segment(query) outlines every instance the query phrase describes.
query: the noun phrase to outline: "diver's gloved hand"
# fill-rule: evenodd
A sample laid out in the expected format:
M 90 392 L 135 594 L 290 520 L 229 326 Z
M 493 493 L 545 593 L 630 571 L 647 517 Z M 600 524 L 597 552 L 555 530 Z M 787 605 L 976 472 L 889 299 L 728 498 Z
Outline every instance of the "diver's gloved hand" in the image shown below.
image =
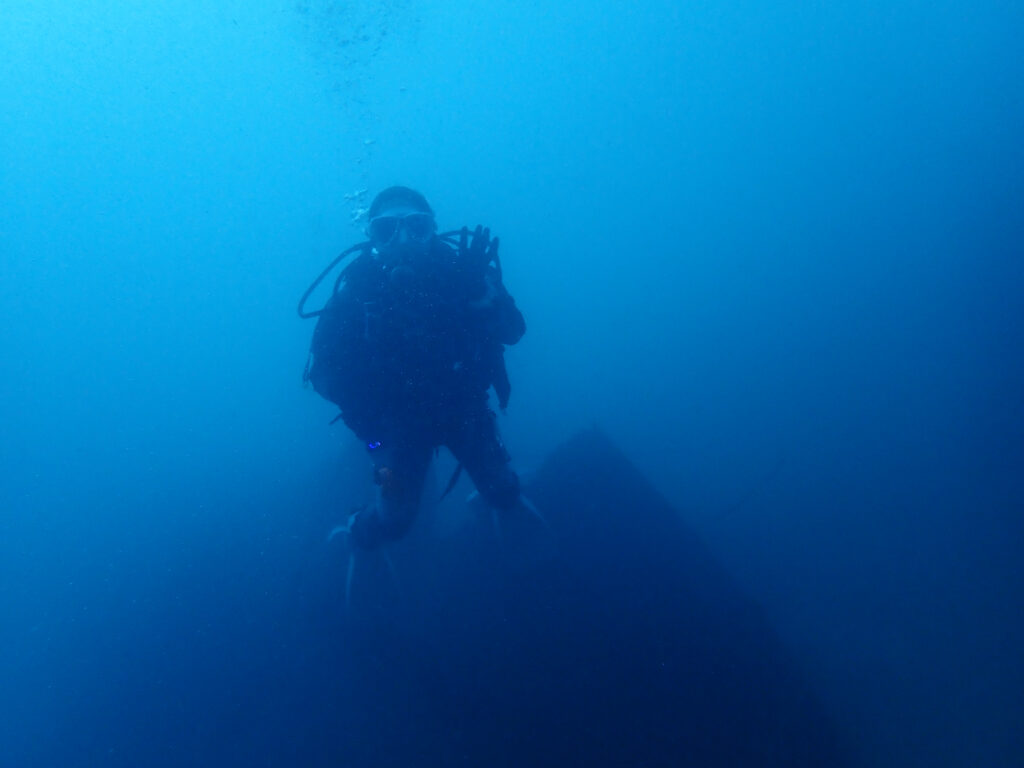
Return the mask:
M 470 240 L 468 227 L 461 228 L 459 243 L 459 262 L 469 267 L 471 275 L 479 269 L 484 279 L 475 293 L 477 297 L 470 302 L 470 308 L 477 310 L 487 309 L 493 305 L 498 294 L 497 286 L 500 282 L 495 269 L 488 266 L 493 261 L 496 265 L 498 256 L 499 238 L 490 238 L 490 229 L 477 225 Z
M 489 229 L 477 224 L 470 240 L 468 227 L 463 227 L 460 232 L 459 245 L 459 255 L 461 263 L 477 264 L 484 266 L 492 262 L 497 263 L 499 241 L 497 237 L 491 238 Z

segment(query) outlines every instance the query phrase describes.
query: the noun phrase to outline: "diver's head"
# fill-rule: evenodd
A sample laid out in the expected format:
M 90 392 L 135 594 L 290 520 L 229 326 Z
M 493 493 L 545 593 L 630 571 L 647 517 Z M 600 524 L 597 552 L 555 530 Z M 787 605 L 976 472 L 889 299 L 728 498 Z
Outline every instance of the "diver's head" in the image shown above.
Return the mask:
M 409 187 L 393 186 L 382 191 L 374 199 L 369 209 L 366 233 L 375 249 L 387 260 L 407 260 L 426 253 L 434 236 L 436 224 L 433 212 L 423 195 Z

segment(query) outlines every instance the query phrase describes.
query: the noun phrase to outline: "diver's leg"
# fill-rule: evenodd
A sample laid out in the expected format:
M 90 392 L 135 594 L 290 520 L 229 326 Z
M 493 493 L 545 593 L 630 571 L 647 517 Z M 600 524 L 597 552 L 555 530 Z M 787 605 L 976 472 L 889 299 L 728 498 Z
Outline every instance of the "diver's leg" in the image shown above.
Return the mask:
M 515 561 L 524 564 L 533 564 L 549 560 L 555 555 L 556 548 L 553 533 L 542 515 L 521 492 L 519 478 L 509 465 L 510 457 L 499 437 L 495 414 L 482 404 L 479 408 L 473 409 L 455 424 L 449 433 L 447 445 L 471 477 L 479 494 L 491 509 L 496 537 L 502 550 Z
M 349 531 L 352 543 L 357 547 L 364 550 L 374 549 L 384 543 L 402 538 L 411 526 L 417 513 L 425 477 L 431 458 L 431 446 L 406 443 L 382 451 L 374 457 L 375 480 L 380 487 L 380 505 L 363 511 L 350 520 Z
M 494 510 L 505 511 L 515 508 L 520 498 L 520 486 L 518 477 L 510 466 L 510 456 L 502 443 L 497 429 L 496 416 L 484 403 L 466 413 L 452 425 L 447 436 L 447 446 L 468 473 L 481 496 Z

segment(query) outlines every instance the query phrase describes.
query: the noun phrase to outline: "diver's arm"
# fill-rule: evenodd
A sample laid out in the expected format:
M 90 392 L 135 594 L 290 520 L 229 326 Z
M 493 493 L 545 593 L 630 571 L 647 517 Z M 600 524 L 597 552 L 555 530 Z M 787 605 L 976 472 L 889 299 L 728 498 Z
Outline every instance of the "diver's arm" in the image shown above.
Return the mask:
M 497 271 L 494 267 L 488 266 L 484 276 L 485 290 L 482 296 L 470 303 L 470 307 L 485 317 L 484 323 L 491 338 L 505 345 L 512 345 L 518 342 L 525 332 L 525 320 L 515 304 L 514 300 L 501 281 Z
M 495 338 L 504 345 L 513 345 L 517 343 L 526 331 L 525 319 L 520 311 L 516 306 L 513 298 L 499 281 L 500 292 L 496 304 Z
M 371 357 L 365 339 L 365 309 L 352 290 L 346 285 L 327 302 L 317 323 L 311 347 L 312 357 L 309 378 L 317 392 L 340 407 L 346 424 L 358 435 L 373 426 L 367 422 L 373 411 L 373 394 L 367 382 L 373 380 L 368 371 Z

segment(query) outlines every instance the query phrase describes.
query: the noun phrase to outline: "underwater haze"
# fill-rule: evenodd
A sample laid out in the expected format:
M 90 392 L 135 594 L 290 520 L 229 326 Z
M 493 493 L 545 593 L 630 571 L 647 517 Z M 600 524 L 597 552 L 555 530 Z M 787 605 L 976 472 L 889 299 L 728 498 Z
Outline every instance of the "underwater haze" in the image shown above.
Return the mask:
M 858 766 L 1024 765 L 1024 46 L 1024 9 L 1012 2 L 640 2 L 229 0 L 5 0 L 0 8 L 0 628 L 0 766 L 346 765 L 346 755 L 296 744 L 338 742 L 332 707 L 288 678 L 300 659 L 329 659 L 351 629 L 336 571 L 309 565 L 343 557 L 326 534 L 372 492 L 369 461 L 332 406 L 301 384 L 313 324 L 295 316 L 297 298 L 334 255 L 364 237 L 361 215 L 375 193 L 395 183 L 416 187 L 432 202 L 442 230 L 485 223 L 501 236 L 504 280 L 526 318 L 527 334 L 507 355 L 513 398 L 499 425 L 516 467 L 527 477 L 570 439 L 598 429 L 666 500 L 769 626 L 829 723 L 843 758 Z M 408 716 L 404 703 L 374 698 L 377 725 Z M 409 755 L 405 765 L 453 765 L 453 756 Z M 555 518 L 573 520 L 571 497 Z

